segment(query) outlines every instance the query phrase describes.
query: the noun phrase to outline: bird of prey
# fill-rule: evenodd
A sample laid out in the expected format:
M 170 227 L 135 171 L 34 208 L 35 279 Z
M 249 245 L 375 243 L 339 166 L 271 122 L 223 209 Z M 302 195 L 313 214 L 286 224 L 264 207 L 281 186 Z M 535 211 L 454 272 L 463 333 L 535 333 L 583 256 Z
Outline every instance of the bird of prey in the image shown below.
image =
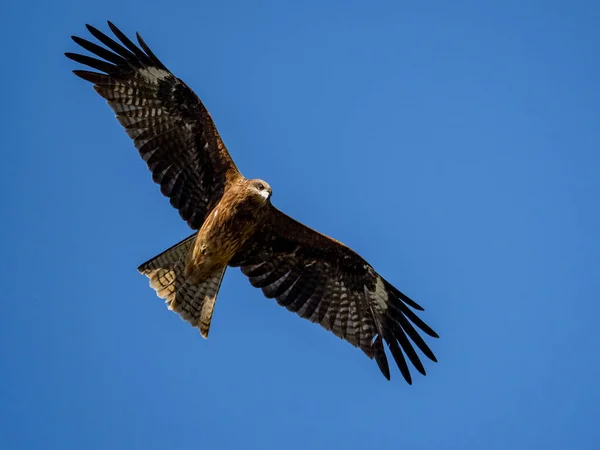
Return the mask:
M 414 311 L 424 309 L 379 275 L 369 263 L 347 246 L 296 221 L 273 206 L 271 200 L 272 190 L 268 183 L 259 179 L 246 179 L 239 171 L 227 150 L 205 106 L 189 86 L 169 71 L 137 33 L 138 46 L 112 24 L 107 22 L 118 41 L 89 25 L 86 29 L 105 47 L 78 37 L 71 38 L 95 57 L 72 53 L 64 55 L 95 70 L 73 70 L 75 75 L 92 83 L 96 92 L 106 100 L 149 168 L 154 181 L 195 233 L 140 266 L 138 270 L 149 278 L 151 286 L 170 308 L 207 337 L 219 288 L 227 267 L 240 267 L 253 286 L 262 289 L 263 294 L 302 317 L 318 324 L 361 350 L 370 358 L 375 360 L 384 376 L 390 380 L 390 371 L 384 347 L 384 341 L 406 381 L 411 385 L 412 381 L 406 357 L 422 375 L 426 372 L 414 345 L 430 360 L 437 360 L 417 329 L 432 337 L 439 337 Z

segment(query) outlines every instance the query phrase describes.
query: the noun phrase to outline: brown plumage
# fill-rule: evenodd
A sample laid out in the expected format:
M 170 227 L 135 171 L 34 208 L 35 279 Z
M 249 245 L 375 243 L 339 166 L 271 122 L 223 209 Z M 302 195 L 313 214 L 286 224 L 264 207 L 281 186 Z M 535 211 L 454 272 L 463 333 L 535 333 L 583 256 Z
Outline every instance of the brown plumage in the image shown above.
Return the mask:
M 413 312 L 424 309 L 385 280 L 359 255 L 341 243 L 309 228 L 284 214 L 270 203 L 271 189 L 263 180 L 248 180 L 238 171 L 205 107 L 192 90 L 161 63 L 138 34 L 139 48 L 109 21 L 109 26 L 120 44 L 88 24 L 87 29 L 106 48 L 74 36 L 75 42 L 101 59 L 70 53 L 65 56 L 99 71 L 74 70 L 76 75 L 94 84 L 94 89 L 108 102 L 151 171 L 153 179 L 190 227 L 197 232 L 141 266 L 138 270 L 149 277 L 151 285 L 173 310 L 207 337 L 220 285 L 227 266 L 240 267 L 253 286 L 262 289 L 264 295 L 304 318 L 317 323 L 360 349 L 370 358 L 374 358 L 385 377 L 391 378 L 384 348 L 385 341 L 405 380 L 412 383 L 406 357 L 423 376 L 426 372 L 413 344 L 429 359 L 437 361 L 417 329 L 434 338 L 438 335 Z
M 271 194 L 271 188 L 263 180 L 247 180 L 240 176 L 228 186 L 221 199 L 210 212 L 199 231 L 193 249 L 189 253 L 185 273 L 194 283 L 198 283 L 216 270 L 226 266 L 235 255 L 255 233 L 260 224 L 268 217 L 268 200 Z

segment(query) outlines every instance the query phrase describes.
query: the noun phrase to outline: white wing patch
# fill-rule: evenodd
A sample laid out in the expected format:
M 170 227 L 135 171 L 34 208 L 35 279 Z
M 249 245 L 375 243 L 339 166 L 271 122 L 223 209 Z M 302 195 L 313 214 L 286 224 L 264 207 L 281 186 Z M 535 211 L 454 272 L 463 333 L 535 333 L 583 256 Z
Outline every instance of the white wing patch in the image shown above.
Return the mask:
M 372 296 L 375 301 L 382 312 L 387 311 L 388 305 L 388 294 L 384 283 L 381 277 L 377 276 L 377 280 L 374 293 L 372 291 Z
M 147 67 L 138 71 L 141 76 L 145 79 L 152 82 L 156 83 L 157 81 L 161 81 L 168 77 L 170 74 L 165 70 L 153 67 Z

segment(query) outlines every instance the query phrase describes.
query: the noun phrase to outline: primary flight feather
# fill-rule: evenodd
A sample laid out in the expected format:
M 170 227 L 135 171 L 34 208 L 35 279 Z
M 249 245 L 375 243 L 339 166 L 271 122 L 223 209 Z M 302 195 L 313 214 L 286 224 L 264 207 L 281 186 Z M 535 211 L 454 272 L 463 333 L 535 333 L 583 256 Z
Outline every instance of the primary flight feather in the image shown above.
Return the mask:
M 153 179 L 195 233 L 139 267 L 159 296 L 184 319 L 200 329 L 202 336 L 208 337 L 214 306 L 226 267 L 240 267 L 252 285 L 289 310 L 321 326 L 360 349 L 370 358 L 374 358 L 385 377 L 391 378 L 384 346 L 385 341 L 406 382 L 413 383 L 406 359 L 424 376 L 425 370 L 415 347 L 432 361 L 437 359 L 417 330 L 433 337 L 439 336 L 414 313 L 424 309 L 385 280 L 362 257 L 341 243 L 309 228 L 286 215 L 271 204 L 271 187 L 264 180 L 247 180 L 238 170 L 226 148 L 207 110 L 194 92 L 164 66 L 137 33 L 138 46 L 109 21 L 109 27 L 120 43 L 88 24 L 87 29 L 104 47 L 78 37 L 72 37 L 76 43 L 99 58 L 73 53 L 66 56 L 95 70 L 74 70 L 76 75 L 92 83 L 95 89 L 109 104 L 151 171 Z

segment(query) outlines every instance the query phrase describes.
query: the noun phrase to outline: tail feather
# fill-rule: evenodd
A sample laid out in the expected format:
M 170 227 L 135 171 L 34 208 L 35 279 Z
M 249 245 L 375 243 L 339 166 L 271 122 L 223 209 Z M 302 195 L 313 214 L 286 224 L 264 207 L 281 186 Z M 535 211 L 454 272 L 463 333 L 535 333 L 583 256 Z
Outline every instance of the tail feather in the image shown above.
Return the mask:
M 151 287 L 156 290 L 158 296 L 164 299 L 168 307 L 179 314 L 182 318 L 194 326 L 199 328 L 202 336 L 207 339 L 217 297 L 226 266 L 214 272 L 211 276 L 199 283 L 192 283 L 185 275 L 186 257 L 195 240 L 196 233 L 187 238 L 155 257 L 140 266 L 137 270 L 149 278 Z

